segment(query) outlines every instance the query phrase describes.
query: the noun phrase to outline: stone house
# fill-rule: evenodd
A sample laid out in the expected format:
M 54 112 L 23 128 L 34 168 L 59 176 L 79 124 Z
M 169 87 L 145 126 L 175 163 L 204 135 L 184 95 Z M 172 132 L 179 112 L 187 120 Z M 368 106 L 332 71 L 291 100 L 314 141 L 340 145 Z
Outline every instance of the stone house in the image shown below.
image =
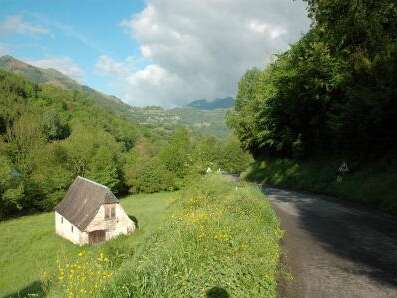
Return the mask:
M 78 245 L 93 244 L 103 242 L 111 239 L 119 235 L 132 233 L 137 228 L 135 224 L 126 213 L 115 196 L 108 187 L 82 177 L 78 176 L 69 188 L 64 198 L 55 208 L 55 221 L 56 233 L 65 238 Z

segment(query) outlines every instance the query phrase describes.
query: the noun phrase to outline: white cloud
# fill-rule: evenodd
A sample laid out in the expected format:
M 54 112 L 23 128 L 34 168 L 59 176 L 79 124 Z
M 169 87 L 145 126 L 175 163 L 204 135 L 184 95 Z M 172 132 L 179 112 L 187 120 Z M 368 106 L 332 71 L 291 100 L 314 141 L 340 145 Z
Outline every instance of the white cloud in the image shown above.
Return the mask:
M 55 69 L 64 74 L 78 81 L 82 82 L 84 77 L 84 73 L 80 66 L 74 62 L 71 58 L 67 57 L 54 57 L 52 58 L 43 59 L 37 60 L 27 60 L 27 63 L 38 67 L 48 69 L 46 68 L 51 68 Z
M 17 34 L 28 35 L 32 36 L 49 34 L 50 33 L 48 29 L 37 25 L 34 25 L 24 20 L 21 15 L 13 15 L 8 17 L 2 22 L 0 22 L 0 35 L 10 35 Z
M 249 27 L 252 31 L 265 35 L 270 36 L 271 39 L 275 39 L 279 37 L 284 34 L 287 34 L 288 32 L 286 29 L 280 26 L 273 26 L 266 23 L 260 23 L 259 21 L 255 20 L 251 20 L 249 23 Z
M 220 0 L 147 0 L 147 5 L 141 13 L 121 22 L 121 26 L 135 39 L 140 43 L 141 55 L 151 63 L 140 71 L 128 71 L 128 77 L 116 79 L 122 88 L 122 92 L 130 103 L 139 105 L 152 104 L 168 105 L 183 104 L 193 99 L 202 98 L 210 99 L 235 95 L 238 80 L 248 68 L 256 66 L 261 67 L 272 59 L 272 55 L 288 48 L 289 44 L 298 39 L 309 27 L 310 22 L 306 15 L 305 3 L 291 0 L 236 0 L 232 1 Z M 123 67 L 116 64 L 118 69 Z
M 120 62 L 119 62 L 110 57 L 105 55 L 104 55 L 99 56 L 99 57 L 95 67 L 98 73 L 106 75 L 111 75 L 123 77 L 127 76 L 134 68 L 134 64 L 135 60 L 131 57 L 127 57 L 126 61 Z

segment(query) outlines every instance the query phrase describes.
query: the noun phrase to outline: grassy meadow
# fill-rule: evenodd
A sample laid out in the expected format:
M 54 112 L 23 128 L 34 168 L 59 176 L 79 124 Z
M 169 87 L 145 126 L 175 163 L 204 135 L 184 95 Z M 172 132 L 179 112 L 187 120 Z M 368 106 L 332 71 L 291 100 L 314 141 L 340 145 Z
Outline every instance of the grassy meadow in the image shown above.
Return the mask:
M 0 245 L 2 249 L 0 268 L 1 290 L 0 297 L 13 295 L 23 297 L 30 293 L 38 293 L 43 296 L 58 297 L 276 297 L 277 279 L 279 257 L 279 240 L 281 236 L 278 221 L 269 203 L 257 187 L 243 182 L 234 183 L 216 174 L 199 179 L 179 192 L 132 196 L 121 201 L 128 214 L 138 217 L 139 231 L 128 237 L 121 237 L 98 246 L 79 248 L 54 235 L 53 215 L 49 213 L 24 217 L 1 223 Z
M 24 297 L 29 293 L 43 293 L 40 284 L 41 276 L 44 271 L 50 274 L 57 270 L 57 259 L 64 256 L 77 255 L 82 249 L 56 235 L 54 228 L 54 217 L 53 212 L 17 218 L 0 223 L 0 245 L 1 249 L 0 260 L 0 297 Z M 138 220 L 139 229 L 130 237 L 121 237 L 101 245 L 83 248 L 89 253 L 95 254 L 100 251 L 116 254 L 123 254 L 138 251 L 146 236 L 154 232 L 164 220 L 168 206 L 175 200 L 175 193 L 160 193 L 151 195 L 134 195 L 121 200 L 123 206 L 128 214 L 135 216 Z

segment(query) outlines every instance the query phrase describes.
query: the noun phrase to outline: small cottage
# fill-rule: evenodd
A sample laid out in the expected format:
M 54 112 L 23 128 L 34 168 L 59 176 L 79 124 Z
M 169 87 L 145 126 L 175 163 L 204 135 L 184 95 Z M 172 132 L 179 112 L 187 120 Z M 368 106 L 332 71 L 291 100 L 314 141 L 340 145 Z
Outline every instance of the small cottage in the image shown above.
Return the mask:
M 78 176 L 69 188 L 64 198 L 55 208 L 55 225 L 57 234 L 69 240 L 75 244 L 82 245 L 100 243 L 111 239 L 119 235 L 132 233 L 136 228 L 135 224 L 126 213 L 115 196 L 108 187 L 82 177 Z

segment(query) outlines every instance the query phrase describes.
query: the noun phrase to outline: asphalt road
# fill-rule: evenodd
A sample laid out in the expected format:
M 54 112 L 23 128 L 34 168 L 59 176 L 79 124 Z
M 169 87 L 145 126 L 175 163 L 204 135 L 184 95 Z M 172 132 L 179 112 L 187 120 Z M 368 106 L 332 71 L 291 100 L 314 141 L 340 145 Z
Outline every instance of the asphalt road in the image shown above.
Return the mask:
M 281 297 L 368 297 L 372 298 L 381 297 L 397 297 L 397 219 L 384 214 L 342 203 L 331 198 L 264 187 L 263 191 L 267 194 L 280 219 L 281 225 L 286 234 L 282 240 L 283 252 L 283 263 L 285 267 L 292 275 L 293 279 L 283 278 L 280 283 L 279 291 Z

